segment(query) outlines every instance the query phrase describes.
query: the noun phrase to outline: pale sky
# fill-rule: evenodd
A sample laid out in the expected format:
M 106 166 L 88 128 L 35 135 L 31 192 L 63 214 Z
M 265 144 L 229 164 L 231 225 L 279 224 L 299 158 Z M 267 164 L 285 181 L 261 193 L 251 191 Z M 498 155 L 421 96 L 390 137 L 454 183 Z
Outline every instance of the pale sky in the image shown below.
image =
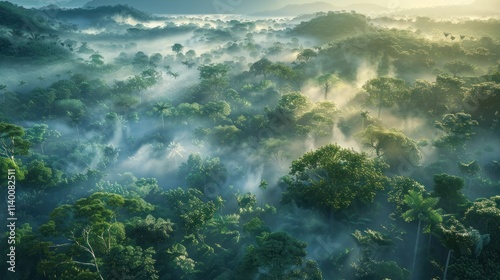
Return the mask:
M 470 4 L 475 0 L 420 0 L 416 1 L 412 0 L 268 0 L 269 4 L 273 3 L 282 6 L 289 4 L 296 4 L 312 2 L 326 2 L 336 6 L 345 6 L 350 4 L 363 3 L 370 3 L 377 4 L 383 7 L 394 8 L 394 7 L 403 8 L 407 8 L 426 7 L 438 5 L 449 5 Z M 68 2 L 72 0 L 10 0 L 10 2 L 20 5 L 33 6 L 43 6 L 51 4 L 59 4 Z M 86 3 L 86 0 L 73 0 L 74 2 L 81 3 Z M 252 2 L 254 0 L 228 0 L 231 1 L 248 1 Z M 211 0 L 199 0 L 202 1 L 213 1 Z M 158 0 L 159 2 L 166 0 Z

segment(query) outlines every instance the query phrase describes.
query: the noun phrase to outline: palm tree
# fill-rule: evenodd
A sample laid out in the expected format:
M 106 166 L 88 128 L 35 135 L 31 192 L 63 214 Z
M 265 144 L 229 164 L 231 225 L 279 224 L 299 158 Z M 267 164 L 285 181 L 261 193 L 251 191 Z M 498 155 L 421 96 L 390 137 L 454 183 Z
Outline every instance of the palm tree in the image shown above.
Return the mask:
M 153 110 L 159 114 L 161 118 L 162 122 L 162 131 L 165 131 L 164 117 L 169 115 L 170 111 L 169 110 L 171 106 L 170 104 L 162 102 L 158 102 L 153 106 Z
M 442 222 L 442 217 L 439 211 L 433 208 L 437 205 L 439 199 L 434 197 L 424 198 L 422 192 L 411 190 L 404 197 L 404 202 L 410 209 L 402 214 L 403 219 L 407 222 L 410 222 L 418 219 L 418 223 L 417 234 L 414 251 L 413 257 L 412 270 L 412 276 L 415 280 L 415 266 L 418 246 L 422 222 L 422 221 L 430 224 L 426 227 L 429 228 L 433 224 L 437 224 Z
M 181 153 L 185 152 L 185 149 L 180 143 L 171 141 L 168 146 L 169 147 L 167 147 L 169 151 L 168 158 L 174 158 L 175 164 L 177 167 L 177 158 L 183 158 L 183 154 Z

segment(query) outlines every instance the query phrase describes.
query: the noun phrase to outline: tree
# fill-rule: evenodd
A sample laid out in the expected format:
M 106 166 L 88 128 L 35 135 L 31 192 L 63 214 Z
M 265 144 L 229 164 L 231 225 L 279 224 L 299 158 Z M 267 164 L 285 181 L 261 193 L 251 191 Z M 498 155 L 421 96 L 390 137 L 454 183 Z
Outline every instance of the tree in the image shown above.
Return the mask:
M 317 55 L 317 54 L 314 50 L 310 49 L 303 49 L 297 56 L 297 60 L 300 61 L 308 62 L 310 60 L 316 57 Z
M 315 151 L 309 152 L 304 155 L 300 158 L 292 162 L 290 177 L 286 179 L 288 187 L 282 198 L 283 203 L 290 203 L 295 200 L 297 205 L 312 208 L 316 208 L 326 212 L 331 211 L 340 211 L 372 202 L 376 194 L 380 191 L 384 189 L 387 178 L 382 174 L 383 165 L 371 159 L 364 153 L 358 153 L 348 149 L 343 149 L 339 146 L 329 144 Z
M 202 237 L 199 236 L 200 231 L 207 226 L 209 222 L 214 216 L 217 209 L 215 205 L 212 201 L 204 202 L 205 196 L 199 189 L 190 188 L 185 191 L 180 188 L 167 191 L 164 195 L 165 198 L 168 203 L 169 208 L 175 215 L 175 221 L 179 224 L 186 235 L 194 234 L 196 238 L 200 239 L 199 241 L 203 243 Z
M 468 207 L 469 201 L 461 191 L 464 186 L 464 182 L 461 178 L 453 176 L 446 174 L 434 174 L 434 189 L 433 196 L 438 197 L 439 201 L 437 207 L 441 208 L 448 213 L 453 214 L 463 214 Z
M 184 48 L 184 46 L 178 43 L 175 43 L 171 48 L 173 52 L 177 53 L 177 54 L 181 53 Z
M 243 279 L 298 279 L 323 280 L 322 274 L 314 261 L 305 261 L 307 243 L 299 241 L 288 234 L 284 232 L 275 232 L 273 233 L 264 233 L 259 237 L 257 237 L 257 247 L 249 246 L 237 273 Z
M 67 241 L 52 246 L 56 252 L 65 249 L 62 254 L 58 254 L 55 258 L 46 259 L 45 263 L 48 270 L 54 269 L 64 263 L 82 267 L 93 267 L 100 279 L 104 279 L 102 270 L 103 260 L 112 255 L 125 239 L 125 229 L 123 223 L 119 222 L 119 214 L 123 213 L 134 214 L 143 214 L 152 210 L 153 206 L 138 198 L 126 198 L 117 194 L 97 192 L 87 197 L 79 199 L 73 204 L 61 205 L 52 211 L 49 221 L 40 227 L 40 231 L 43 235 L 57 237 L 57 242 Z M 68 269 L 75 269 L 69 266 L 68 268 L 58 273 L 65 274 Z M 114 265 L 108 263 L 104 265 Z
M 113 247 L 104 259 L 103 274 L 105 274 L 107 279 L 122 279 L 130 277 L 130 279 L 149 280 L 158 280 L 159 277 L 154 265 L 156 261 L 153 257 L 155 253 L 153 248 L 142 249 L 140 246 L 135 246 L 137 247 L 118 245 Z
M 462 174 L 469 179 L 468 182 L 467 192 L 469 195 L 473 177 L 477 175 L 481 169 L 480 165 L 479 165 L 478 161 L 475 160 L 468 163 L 459 162 L 458 165 L 461 174 Z
M 90 58 L 90 63 L 91 63 L 93 67 L 98 68 L 104 65 L 104 57 L 100 54 L 96 52 L 97 53 L 92 54 L 89 58 Z
M 22 127 L 12 124 L 0 122 L 0 156 L 14 160 L 14 156 L 19 155 L 27 155 L 29 148 L 31 144 L 29 141 L 24 139 L 25 133 L 24 129 Z
M 198 263 L 191 258 L 190 258 L 188 253 L 186 247 L 179 243 L 177 243 L 167 250 L 170 261 L 169 263 L 171 264 L 168 271 L 172 271 L 170 274 L 172 279 L 193 279 L 193 274 L 200 271 L 196 269 Z
M 172 107 L 169 103 L 161 102 L 157 102 L 153 107 L 154 112 L 155 112 L 159 115 L 160 115 L 162 123 L 162 130 L 165 131 L 165 127 L 164 118 L 165 116 L 169 116 L 171 113 L 171 107 Z
M 229 69 L 227 65 L 218 63 L 220 64 L 215 64 L 203 65 L 198 68 L 199 72 L 200 71 L 199 75 L 200 79 L 204 80 L 217 79 L 221 79 L 227 76 Z
M 423 185 L 412 179 L 407 177 L 397 176 L 390 179 L 390 189 L 388 192 L 388 202 L 392 202 L 396 205 L 395 210 L 391 213 L 389 217 L 394 220 L 399 217 L 409 209 L 405 201 L 405 195 L 407 195 L 410 190 L 418 192 L 423 192 L 425 189 Z
M 314 137 L 323 137 L 332 135 L 333 127 L 336 119 L 339 114 L 339 110 L 338 110 L 333 102 L 328 101 L 324 101 L 316 104 L 314 108 L 310 111 L 304 114 L 298 119 L 296 124 L 298 132 L 303 135 L 311 135 Z
M 169 158 L 174 158 L 176 167 L 177 165 L 177 158 L 183 158 L 183 152 L 185 152 L 185 149 L 180 143 L 172 141 L 173 142 L 170 142 L 167 148 L 169 150 L 168 157 Z
M 191 49 L 192 50 L 188 50 L 185 55 L 186 55 L 186 58 L 191 61 L 192 60 L 196 57 L 196 51 Z
M 493 250 L 496 250 L 498 256 L 498 250 L 500 250 L 500 232 L 497 230 L 500 226 L 500 196 L 494 196 L 489 198 L 483 198 L 477 199 L 465 213 L 465 220 L 467 224 L 478 230 L 482 233 L 491 235 L 491 245 Z
M 369 125 L 366 129 L 358 134 L 361 140 L 362 145 L 373 149 L 378 157 L 382 158 L 392 167 L 401 166 L 408 163 L 414 166 L 418 165 L 422 157 L 417 145 L 417 143 L 408 137 L 401 131 L 394 129 L 388 130 L 380 126 Z
M 150 65 L 150 61 L 149 58 L 144 52 L 140 51 L 136 53 L 132 62 L 132 64 L 136 69 L 143 70 L 147 69 Z
M 269 120 L 270 125 L 272 125 L 274 129 L 282 128 L 291 131 L 299 118 L 303 114 L 309 110 L 312 104 L 311 100 L 300 92 L 292 92 L 281 96 L 275 109 L 267 111 L 267 116 Z
M 462 60 L 455 60 L 450 62 L 449 62 L 444 65 L 444 68 L 453 74 L 453 78 L 457 76 L 457 74 L 466 73 L 472 73 L 475 71 L 476 67 L 473 65 L 466 62 Z
M 226 119 L 226 117 L 230 115 L 231 111 L 231 106 L 225 101 L 218 101 L 216 102 L 210 102 L 203 106 L 201 110 L 203 114 L 209 118 L 214 122 L 222 121 L 222 120 Z
M 463 149 L 466 141 L 471 139 L 474 134 L 475 136 L 474 127 L 478 126 L 478 122 L 472 119 L 471 115 L 464 113 L 458 113 L 454 114 L 448 114 L 444 115 L 441 121 L 435 123 L 435 127 L 439 129 L 446 134 L 437 139 L 434 143 L 436 147 L 454 149 L 460 148 Z
M 156 53 L 152 55 L 151 55 L 149 59 L 149 65 L 150 65 L 155 68 L 160 64 L 163 58 L 163 57 L 160 53 Z
M 430 230 L 430 226 L 433 225 L 438 224 L 442 222 L 442 218 L 439 212 L 433 208 L 439 203 L 437 198 L 430 197 L 428 198 L 424 198 L 422 192 L 410 190 L 404 199 L 405 203 L 410 209 L 402 214 L 403 219 L 407 222 L 410 222 L 418 219 L 417 235 L 415 243 L 412 266 L 412 276 L 415 277 L 416 273 L 415 267 L 422 221 L 428 224 L 426 231 Z
M 218 157 L 206 157 L 204 160 L 200 154 L 190 154 L 186 163 L 184 163 L 179 167 L 178 176 L 185 180 L 187 187 L 197 189 L 201 191 L 205 191 L 205 189 L 213 185 L 220 187 L 226 182 L 228 173 L 225 166 L 223 165 Z
M 140 98 L 140 102 L 142 103 L 143 95 L 143 90 L 145 90 L 155 85 L 161 78 L 161 72 L 159 72 L 153 69 L 148 69 L 143 71 L 142 71 L 140 75 L 136 75 L 132 77 L 127 80 L 127 86 L 131 92 L 137 91 L 139 94 Z
M 52 106 L 56 100 L 57 96 L 56 91 L 52 89 L 46 89 L 38 88 L 33 91 L 32 96 L 34 102 L 39 106 L 44 109 L 46 111 L 40 110 L 40 113 L 42 116 L 46 114 L 49 116 L 52 114 Z M 61 102 L 63 101 L 58 101 Z
M 225 64 L 217 63 L 219 64 L 215 64 L 203 65 L 197 68 L 200 71 L 199 76 L 201 80 L 201 88 L 207 88 L 210 90 L 209 93 L 216 96 L 220 94 L 229 83 L 228 79 L 228 75 L 229 67 Z
M 328 94 L 334 86 L 340 82 L 340 78 L 334 74 L 332 73 L 328 73 L 322 75 L 317 78 L 317 83 L 323 88 L 324 98 L 326 101 L 328 97 Z
M 361 251 L 361 255 L 359 259 L 359 263 L 353 263 L 352 266 L 354 269 L 354 275 L 353 279 L 390 279 L 407 280 L 410 274 L 408 270 L 399 267 L 396 262 L 392 261 L 378 260 L 380 255 L 392 249 L 394 245 L 394 243 L 391 237 L 374 230 L 369 229 L 364 231 L 364 233 L 358 230 L 351 234 L 354 238 Z
M 25 177 L 26 183 L 30 184 L 38 189 L 44 189 L 52 187 L 59 183 L 61 179 L 62 175 L 62 171 L 57 170 L 53 169 L 49 166 L 47 166 L 45 162 L 41 160 L 35 160 L 30 162 L 27 166 L 27 171 Z
M 220 145 L 229 146 L 234 144 L 237 143 L 237 140 L 241 132 L 236 126 L 232 125 L 218 125 L 211 129 L 209 135 L 207 135 L 209 139 L 212 143 Z
M 498 278 L 498 266 L 497 262 L 488 260 L 492 257 L 486 246 L 491 241 L 490 234 L 482 234 L 477 230 L 471 227 L 466 227 L 452 215 L 445 223 L 438 225 L 437 231 L 442 242 L 448 249 L 448 254 L 446 260 L 443 276 L 444 280 L 449 279 L 447 277 L 450 267 L 453 275 L 463 277 L 466 279 L 480 279 L 482 275 Z M 450 265 L 450 261 L 452 254 L 456 257 L 455 264 Z
M 266 58 L 263 58 L 258 61 L 252 64 L 250 68 L 250 72 L 255 73 L 255 75 L 263 75 L 265 81 L 267 78 L 267 74 L 269 73 L 270 69 L 270 68 L 273 64 L 270 60 Z
M 268 67 L 268 72 L 272 73 L 283 82 L 291 82 L 296 81 L 299 79 L 298 78 L 295 71 L 289 66 L 280 63 L 276 63 L 271 65 Z
M 389 108 L 402 99 L 403 101 L 408 93 L 404 80 L 388 77 L 380 77 L 368 81 L 363 85 L 363 89 L 368 93 L 368 103 L 378 106 L 378 117 L 380 118 L 381 107 L 385 107 Z
M 28 140 L 29 141 L 35 144 L 39 144 L 40 146 L 40 150 L 43 155 L 44 151 L 44 143 L 50 138 L 57 138 L 61 135 L 58 131 L 49 129 L 49 126 L 45 124 L 34 124 L 33 126 L 29 128 L 26 132 L 26 136 Z
M 129 225 L 132 238 L 135 238 L 138 244 L 144 244 L 148 246 L 154 244 L 158 244 L 169 239 L 172 235 L 174 231 L 174 225 L 169 219 L 165 220 L 162 218 L 156 218 L 149 214 L 143 219 L 138 218 L 131 221 Z

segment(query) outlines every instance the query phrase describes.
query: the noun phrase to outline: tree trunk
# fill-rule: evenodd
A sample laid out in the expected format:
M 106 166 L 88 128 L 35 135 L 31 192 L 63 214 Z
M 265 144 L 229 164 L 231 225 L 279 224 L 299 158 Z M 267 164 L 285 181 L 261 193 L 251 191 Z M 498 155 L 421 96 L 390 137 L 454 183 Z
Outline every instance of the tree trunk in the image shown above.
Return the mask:
M 162 127 L 162 131 L 164 132 L 165 131 L 164 118 L 163 113 L 161 113 Z
M 418 248 L 419 238 L 421 226 L 421 219 L 419 219 L 418 229 L 417 230 L 417 234 L 414 251 L 413 257 L 412 270 L 412 279 L 415 279 L 415 267 L 417 254 Z
M 427 255 L 428 257 L 430 253 L 430 249 L 432 238 L 432 233 L 429 234 L 429 239 L 427 249 Z
M 77 126 L 76 124 L 76 128 L 78 143 L 80 141 L 80 137 L 78 124 Z
M 469 177 L 468 184 L 468 188 L 467 195 L 470 195 L 470 191 L 471 187 L 472 177 Z
M 446 280 L 447 279 L 447 275 L 449 264 L 450 259 L 451 255 L 451 251 L 452 251 L 450 248 L 449 250 L 446 262 L 445 267 L 444 273 L 443 280 Z
M 380 118 L 381 111 L 382 105 L 379 105 L 378 112 L 378 118 Z

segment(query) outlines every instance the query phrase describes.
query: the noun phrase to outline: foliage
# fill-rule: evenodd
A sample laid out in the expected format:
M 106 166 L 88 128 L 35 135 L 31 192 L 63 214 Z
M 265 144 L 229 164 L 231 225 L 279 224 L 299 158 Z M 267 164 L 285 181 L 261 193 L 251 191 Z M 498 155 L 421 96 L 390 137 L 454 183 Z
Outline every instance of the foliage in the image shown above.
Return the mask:
M 309 21 L 300 23 L 290 32 L 294 35 L 302 35 L 310 36 L 324 42 L 327 42 L 344 38 L 355 35 L 363 34 L 371 31 L 372 30 L 368 22 L 366 17 L 360 14 L 345 13 L 339 12 L 328 12 L 312 19 Z M 334 26 L 337 28 L 330 28 L 326 31 L 324 26 Z
M 257 238 L 257 247 L 251 246 L 248 248 L 239 272 L 243 279 L 252 279 L 256 278 L 261 279 L 311 279 L 318 280 L 323 279 L 322 274 L 317 267 L 316 263 L 312 261 L 303 262 L 306 255 L 305 249 L 307 244 L 296 239 L 284 232 L 275 232 L 273 233 L 264 233 Z
M 418 165 L 422 157 L 416 142 L 409 138 L 402 132 L 395 129 L 391 129 L 389 130 L 379 126 L 369 125 L 365 130 L 358 134 L 361 139 L 361 143 L 365 146 L 374 149 L 377 157 L 384 159 L 391 167 L 395 168 L 408 163 L 413 166 Z
M 284 194 L 282 201 L 288 203 L 294 200 L 300 206 L 316 208 L 325 211 L 340 211 L 350 207 L 355 207 L 372 202 L 377 193 L 385 188 L 386 177 L 382 173 L 383 165 L 373 160 L 368 158 L 366 154 L 355 152 L 351 150 L 341 148 L 337 145 L 327 145 L 313 152 L 306 153 L 299 159 L 294 161 L 291 168 L 290 176 L 287 180 L 288 188 Z
M 22 127 L 12 124 L 8 123 L 0 122 L 0 156 L 14 160 L 14 155 L 26 155 L 28 152 L 30 146 L 30 142 L 28 140 L 24 139 L 25 133 L 24 129 Z
M 458 113 L 454 114 L 446 114 L 440 122 L 436 122 L 435 126 L 439 129 L 446 133 L 435 141 L 435 145 L 438 147 L 451 148 L 449 149 L 463 148 L 467 140 L 470 140 L 475 133 L 473 128 L 478 125 L 477 121 L 472 119 L 470 114 L 463 113 Z
M 390 108 L 396 103 L 398 103 L 403 100 L 407 97 L 408 93 L 404 80 L 400 79 L 393 78 L 387 77 L 380 77 L 368 81 L 363 85 L 363 89 L 367 92 L 369 96 L 367 100 L 369 104 L 375 104 L 378 108 L 378 117 L 380 117 L 380 112 L 382 107 Z

